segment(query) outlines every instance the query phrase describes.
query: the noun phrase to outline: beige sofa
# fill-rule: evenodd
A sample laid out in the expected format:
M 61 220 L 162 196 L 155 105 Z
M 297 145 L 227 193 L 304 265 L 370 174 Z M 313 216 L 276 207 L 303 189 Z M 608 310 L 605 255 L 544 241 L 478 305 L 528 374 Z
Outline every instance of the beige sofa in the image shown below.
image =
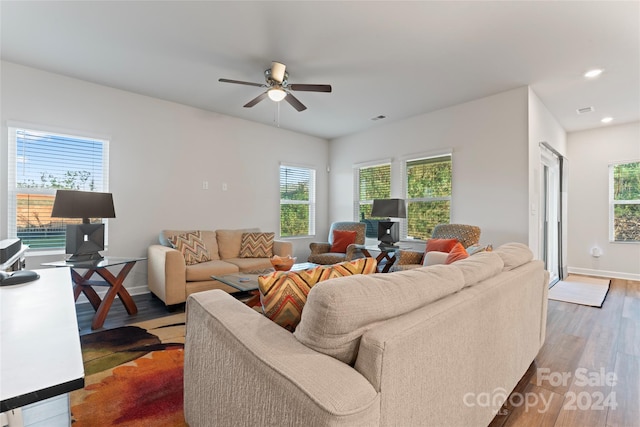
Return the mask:
M 148 286 L 151 292 L 160 299 L 168 306 L 184 303 L 189 295 L 196 292 L 215 289 L 220 289 L 226 292 L 237 292 L 234 288 L 212 279 L 211 275 L 221 275 L 242 272 L 251 272 L 262 271 L 273 268 L 269 258 L 240 258 L 240 252 L 243 232 L 258 232 L 258 229 L 239 229 L 235 230 L 201 230 L 202 239 L 211 256 L 212 260 L 187 266 L 184 255 L 169 244 L 169 237 L 186 233 L 188 230 L 163 230 L 159 236 L 159 244 L 149 246 L 148 251 Z M 273 254 L 281 256 L 292 255 L 292 242 L 273 240 Z
M 218 425 L 231 426 L 257 425 L 266 426 L 487 426 L 535 358 L 545 339 L 548 281 L 548 273 L 525 245 L 514 243 L 447 265 L 438 265 L 385 274 L 357 275 L 327 280 L 311 288 L 299 325 L 293 334 L 223 292 L 213 291 L 190 295 L 187 304 L 184 398 L 185 418 L 190 427 Z

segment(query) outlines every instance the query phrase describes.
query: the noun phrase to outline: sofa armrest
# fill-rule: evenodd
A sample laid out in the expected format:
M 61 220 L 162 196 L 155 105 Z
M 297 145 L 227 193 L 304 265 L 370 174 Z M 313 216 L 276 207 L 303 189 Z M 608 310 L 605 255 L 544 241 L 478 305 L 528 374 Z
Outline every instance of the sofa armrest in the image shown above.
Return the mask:
M 164 302 L 167 305 L 171 305 L 181 303 L 186 300 L 186 266 L 184 258 L 181 252 L 175 249 L 160 245 L 151 245 L 148 249 L 148 286 L 151 292 Z
M 345 261 L 350 261 L 354 258 L 355 254 L 359 252 L 359 249 L 357 249 L 358 244 L 353 243 L 348 245 L 346 250 L 345 257 Z
M 331 246 L 331 244 L 327 242 L 311 242 L 309 245 L 311 252 L 311 254 L 321 254 L 330 252 Z
M 282 257 L 293 256 L 293 246 L 291 241 L 274 240 L 273 245 L 273 254 Z
M 215 290 L 190 295 L 187 301 L 187 327 L 185 345 L 184 384 L 185 419 L 190 426 L 214 425 L 378 425 L 380 413 L 379 396 L 368 381 L 353 368 L 329 356 L 316 352 L 300 343 L 292 334 L 223 291 Z

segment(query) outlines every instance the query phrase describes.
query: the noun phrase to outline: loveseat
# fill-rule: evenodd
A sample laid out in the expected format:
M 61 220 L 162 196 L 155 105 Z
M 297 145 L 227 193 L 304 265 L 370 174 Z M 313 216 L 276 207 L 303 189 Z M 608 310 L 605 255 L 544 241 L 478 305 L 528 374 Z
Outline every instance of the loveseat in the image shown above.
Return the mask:
M 548 274 L 526 245 L 511 242 L 490 252 L 480 253 L 448 265 L 437 265 L 384 274 L 356 275 L 331 279 L 315 284 L 309 292 L 300 322 L 292 333 L 220 290 L 192 294 L 188 299 L 184 378 L 184 417 L 191 427 L 218 425 L 231 426 L 257 425 L 266 426 L 485 426 L 489 424 L 536 356 L 545 339 L 548 281 Z
M 234 288 L 212 279 L 211 275 L 222 275 L 243 272 L 262 272 L 272 269 L 270 259 L 271 255 L 286 256 L 292 255 L 292 242 L 274 240 L 274 233 L 261 233 L 259 229 L 220 230 L 163 230 L 159 236 L 159 243 L 148 247 L 148 286 L 151 292 L 169 306 L 185 302 L 188 295 L 197 292 L 214 289 L 220 289 L 226 292 L 238 292 Z M 171 240 L 181 236 L 188 238 L 179 240 L 177 249 Z

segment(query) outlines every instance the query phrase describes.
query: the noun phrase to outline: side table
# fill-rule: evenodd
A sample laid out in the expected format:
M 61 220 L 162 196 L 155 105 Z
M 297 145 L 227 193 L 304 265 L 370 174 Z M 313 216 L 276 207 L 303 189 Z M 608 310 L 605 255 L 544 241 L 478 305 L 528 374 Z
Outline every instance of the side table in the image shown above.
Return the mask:
M 98 329 L 102 327 L 116 295 L 119 297 L 128 314 L 132 315 L 137 313 L 137 307 L 131 296 L 123 285 L 125 279 L 137 261 L 147 260 L 143 257 L 135 258 L 111 257 L 106 257 L 101 260 L 76 262 L 62 261 L 43 263 L 42 266 L 69 267 L 74 285 L 74 298 L 76 302 L 81 293 L 85 295 L 96 312 L 92 324 L 92 329 Z M 98 286 L 110 288 L 102 300 L 94 288 Z M 109 268 L 117 266 L 123 266 L 115 276 Z M 99 276 L 104 280 L 90 280 L 94 274 Z M 83 274 L 78 270 L 86 270 Z
M 360 251 L 365 257 L 375 258 L 378 264 L 378 268 L 381 264 L 385 264 L 379 272 L 385 273 L 389 272 L 389 271 L 397 259 L 396 254 L 400 249 L 399 247 L 389 247 L 370 245 L 356 245 L 356 249 Z M 372 256 L 370 251 L 378 251 L 380 252 L 377 257 Z

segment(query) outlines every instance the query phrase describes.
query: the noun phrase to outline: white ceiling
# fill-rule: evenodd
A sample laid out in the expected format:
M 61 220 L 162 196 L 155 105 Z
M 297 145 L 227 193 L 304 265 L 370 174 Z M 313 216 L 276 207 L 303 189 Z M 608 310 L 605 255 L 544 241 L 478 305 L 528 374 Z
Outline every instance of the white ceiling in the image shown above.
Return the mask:
M 588 1 L 521 2 L 457 1 L 370 2 L 360 1 L 278 2 L 169 1 L 113 2 L 93 1 L 1 1 L 1 59 L 113 87 L 275 126 L 279 115 L 279 127 L 330 139 L 528 84 L 568 132 L 599 127 L 602 116 L 613 116 L 612 124 L 640 120 L 640 2 Z M 295 92 L 295 96 L 309 108 L 299 113 L 286 103 L 277 104 L 267 99 L 250 109 L 241 106 L 261 93 L 262 88 L 217 82 L 222 78 L 264 83 L 263 73 L 273 60 L 286 63 L 290 83 L 332 84 L 333 93 Z M 606 70 L 599 79 L 588 81 L 581 75 L 595 66 Z M 575 109 L 592 106 L 593 112 L 579 116 Z M 377 115 L 388 116 L 385 120 L 371 121 Z

